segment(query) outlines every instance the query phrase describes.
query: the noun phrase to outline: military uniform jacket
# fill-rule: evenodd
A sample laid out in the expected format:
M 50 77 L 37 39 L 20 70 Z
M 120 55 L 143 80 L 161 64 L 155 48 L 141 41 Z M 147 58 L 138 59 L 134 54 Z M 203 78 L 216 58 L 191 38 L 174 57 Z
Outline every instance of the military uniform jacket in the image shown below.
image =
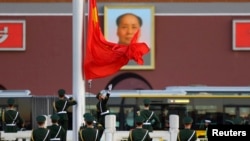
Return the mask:
M 57 100 L 55 103 L 55 109 L 58 113 L 58 117 L 59 116 L 61 120 L 68 120 L 68 117 L 67 112 L 66 112 L 69 107 L 77 104 L 78 103 L 74 100 L 60 99 L 61 100 Z
M 110 95 L 108 92 L 105 98 L 105 99 L 102 100 L 98 102 L 96 106 L 97 110 L 97 115 L 102 115 L 102 113 L 107 112 L 108 108 L 107 103 L 109 99 Z
M 102 135 L 102 134 L 104 130 L 103 126 L 96 124 L 94 124 L 93 127 L 94 129 L 98 130 L 98 138 L 101 139 Z M 84 129 L 88 128 L 87 125 L 83 124 L 84 125 L 80 126 L 79 131 L 84 130 Z M 80 133 L 81 132 L 79 132 L 79 133 Z
M 65 136 L 66 132 L 64 128 L 61 126 L 54 124 L 52 125 L 47 127 L 47 129 L 49 129 L 51 133 L 51 139 L 60 139 L 60 141 L 66 141 L 66 137 Z
M 155 127 L 159 128 L 160 126 L 160 122 L 159 117 L 152 111 L 148 110 L 144 109 L 146 110 L 142 110 L 140 113 L 140 117 L 141 115 L 145 120 L 143 124 L 143 128 L 149 130 L 151 132 L 153 131 L 153 127 Z
M 177 137 L 177 141 L 196 141 L 197 137 L 196 132 L 195 130 L 187 129 L 183 129 L 181 130 L 180 130 Z
M 148 130 L 141 128 L 136 128 L 132 130 L 129 132 L 129 134 L 128 141 L 151 141 L 151 138 L 150 138 Z
M 50 130 L 45 128 L 38 128 L 34 130 L 33 129 L 31 137 L 31 141 L 50 141 L 51 135 L 50 134 Z
M 88 128 L 82 129 L 79 131 L 79 141 L 100 141 L 99 130 L 98 130 L 94 128 L 86 127 Z
M 23 120 L 20 115 L 19 112 L 18 112 L 14 110 L 8 110 L 2 113 L 2 120 L 4 124 L 4 131 L 7 132 L 17 132 L 18 130 L 17 124 L 21 125 L 23 124 Z

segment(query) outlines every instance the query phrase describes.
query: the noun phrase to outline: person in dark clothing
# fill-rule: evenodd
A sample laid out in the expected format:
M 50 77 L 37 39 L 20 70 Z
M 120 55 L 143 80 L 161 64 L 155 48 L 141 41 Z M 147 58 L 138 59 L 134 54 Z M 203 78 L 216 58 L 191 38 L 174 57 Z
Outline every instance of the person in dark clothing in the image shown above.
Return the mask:
M 66 131 L 65 130 L 62 126 L 58 125 L 58 121 L 60 117 L 56 114 L 55 114 L 50 117 L 52 122 L 52 125 L 46 127 L 50 130 L 51 134 L 51 138 L 50 141 L 57 141 L 55 140 L 60 141 L 66 141 L 65 135 Z
M 94 118 L 93 121 L 93 125 L 92 123 L 93 127 L 93 128 L 97 129 L 99 133 L 98 134 L 98 138 L 101 139 L 104 129 L 102 125 L 97 123 L 96 119 L 94 117 L 91 113 L 86 113 L 82 116 L 84 117 L 84 122 L 82 126 L 80 127 L 79 131 L 83 129 L 86 129 L 88 127 L 87 122 L 88 117 Z
M 37 116 L 36 121 L 37 119 L 38 127 L 39 128 L 32 130 L 31 137 L 31 141 L 50 141 L 51 136 L 50 131 L 49 129 L 45 128 L 45 123 L 46 119 L 45 116 L 44 116 L 40 115 L 42 116 Z
M 86 125 L 86 127 L 79 130 L 79 141 L 100 141 L 100 136 L 101 138 L 99 130 L 96 128 L 95 128 L 93 124 L 94 118 L 93 116 L 89 114 L 90 115 L 86 115 L 84 119 L 85 119 Z
M 4 132 L 10 133 L 11 132 L 17 132 L 19 129 L 18 125 L 22 126 L 19 128 L 23 128 L 24 126 L 24 122 L 19 112 L 15 110 L 14 104 L 15 102 L 16 101 L 12 98 L 10 98 L 7 100 L 8 106 L 5 112 L 2 113 L 2 121 L 4 125 Z
M 97 113 L 97 117 L 98 123 L 102 125 L 105 129 L 105 116 L 109 114 L 109 110 L 107 105 L 111 92 L 112 88 L 112 84 L 111 83 L 108 87 L 108 91 L 106 95 L 104 95 L 105 93 L 106 92 L 102 91 L 96 95 L 96 98 L 99 100 L 97 104 L 96 103 Z
M 57 113 L 60 118 L 59 117 L 58 124 L 61 125 L 66 132 L 65 135 L 66 137 L 64 138 L 67 138 L 68 122 L 69 120 L 67 112 L 67 109 L 72 106 L 77 104 L 77 102 L 71 98 L 68 99 L 65 95 L 66 91 L 64 89 L 59 89 L 58 92 L 59 101 L 58 99 L 55 103 L 54 101 L 53 105 L 54 109 Z
M 180 130 L 177 136 L 177 141 L 196 141 L 197 139 L 197 135 L 196 131 L 191 129 L 192 123 L 193 123 L 193 119 L 190 117 L 184 117 L 183 120 L 184 125 L 184 129 Z
M 131 130 L 130 130 L 129 134 L 128 141 L 151 141 L 152 139 L 150 138 L 149 131 L 147 129 L 143 129 L 142 124 L 143 126 L 144 118 L 141 116 L 136 116 L 135 118 L 136 128 Z
M 84 121 L 82 124 L 82 127 L 81 125 L 79 130 L 87 128 L 86 121 L 85 119 L 87 118 L 85 117 L 92 116 L 90 113 L 86 113 L 83 115 Z M 96 122 L 94 119 L 93 121 L 93 125 L 95 121 Z M 94 126 L 95 128 L 95 125 Z
M 143 128 L 149 130 L 149 132 L 153 132 L 153 127 L 159 128 L 160 126 L 160 122 L 159 117 L 154 113 L 156 112 L 152 111 L 149 109 L 151 101 L 148 99 L 144 99 L 144 109 L 140 111 L 139 115 L 143 117 L 145 120 L 143 124 Z

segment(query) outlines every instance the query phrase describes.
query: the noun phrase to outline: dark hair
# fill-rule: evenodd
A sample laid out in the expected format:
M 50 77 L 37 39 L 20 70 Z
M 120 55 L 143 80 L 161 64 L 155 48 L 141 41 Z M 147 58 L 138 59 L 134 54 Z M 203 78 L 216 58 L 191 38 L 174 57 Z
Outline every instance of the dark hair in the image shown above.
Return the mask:
M 116 25 L 119 26 L 120 23 L 122 18 L 128 15 L 131 15 L 137 18 L 140 26 L 142 26 L 142 21 L 141 17 L 138 16 L 132 13 L 126 13 L 124 14 L 123 14 L 117 17 L 116 21 Z
M 13 104 L 8 104 L 9 107 L 13 107 L 15 105 Z
M 43 125 L 45 122 L 46 121 L 41 121 L 37 122 L 39 126 Z
M 143 125 L 143 122 L 136 122 L 136 125 L 140 126 Z
M 88 125 L 92 125 L 93 123 L 93 121 L 86 121 L 87 126 Z
M 53 122 L 51 123 L 57 123 L 59 121 L 55 119 L 50 120 Z

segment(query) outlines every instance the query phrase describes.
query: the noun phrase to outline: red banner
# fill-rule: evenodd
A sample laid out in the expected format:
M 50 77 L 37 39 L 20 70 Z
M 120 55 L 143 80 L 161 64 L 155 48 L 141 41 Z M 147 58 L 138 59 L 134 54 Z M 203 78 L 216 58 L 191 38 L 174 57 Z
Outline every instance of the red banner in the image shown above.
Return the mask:
M 24 50 L 25 46 L 25 25 L 24 21 L 0 21 L 0 50 L 4 49 L 9 50 L 13 49 L 14 50 Z

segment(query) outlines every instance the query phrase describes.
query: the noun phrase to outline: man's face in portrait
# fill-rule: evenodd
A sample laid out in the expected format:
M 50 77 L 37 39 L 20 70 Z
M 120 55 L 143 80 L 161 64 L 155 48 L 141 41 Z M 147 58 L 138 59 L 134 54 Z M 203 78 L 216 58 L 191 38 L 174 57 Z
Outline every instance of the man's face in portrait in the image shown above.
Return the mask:
M 140 28 L 141 27 L 139 21 L 137 17 L 131 14 L 127 14 L 122 17 L 121 18 L 118 24 L 117 29 L 117 35 L 119 39 L 118 43 L 121 44 L 125 45 L 129 45 L 134 35 Z

